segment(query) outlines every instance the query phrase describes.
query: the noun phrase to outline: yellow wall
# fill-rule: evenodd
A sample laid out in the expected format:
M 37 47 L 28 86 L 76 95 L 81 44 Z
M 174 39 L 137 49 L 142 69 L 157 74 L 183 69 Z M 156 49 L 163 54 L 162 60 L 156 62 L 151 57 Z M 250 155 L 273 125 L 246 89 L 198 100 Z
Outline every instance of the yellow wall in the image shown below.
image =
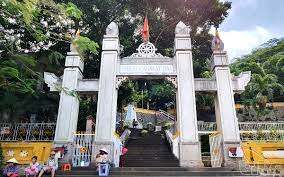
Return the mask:
M 4 158 L 6 161 L 12 158 L 16 158 L 19 162 L 21 164 L 29 164 L 33 156 L 37 156 L 39 162 L 45 162 L 48 158 L 53 146 L 53 143 L 47 142 L 0 142 L 3 152 Z
M 284 142 L 243 142 L 242 144 L 242 148 L 244 152 L 244 156 L 246 163 L 251 164 L 274 164 L 283 165 L 284 163 L 284 158 L 264 158 L 262 154 L 263 151 L 276 151 L 281 149 L 283 152 L 284 146 Z

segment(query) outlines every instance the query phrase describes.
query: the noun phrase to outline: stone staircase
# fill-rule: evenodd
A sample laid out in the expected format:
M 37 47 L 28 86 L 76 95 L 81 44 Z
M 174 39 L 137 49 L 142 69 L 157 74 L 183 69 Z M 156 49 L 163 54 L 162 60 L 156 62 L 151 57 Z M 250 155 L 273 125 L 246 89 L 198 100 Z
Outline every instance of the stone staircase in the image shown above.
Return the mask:
M 150 133 L 144 137 L 141 136 L 140 133 L 141 130 L 131 130 L 132 132 L 130 136 L 130 138 L 127 144 L 128 151 L 125 157 L 125 167 L 177 167 L 179 166 L 179 162 L 177 158 L 171 153 L 170 148 L 167 142 L 163 133 Z
M 126 167 L 122 168 L 112 168 L 110 172 L 110 177 L 140 177 L 144 176 L 155 177 L 172 177 L 176 176 L 189 177 L 206 176 L 211 177 L 215 176 L 224 177 L 228 176 L 243 177 L 251 176 L 252 177 L 259 177 L 257 176 L 259 175 L 242 172 L 236 171 L 230 171 L 229 169 L 225 168 L 190 168 L 170 167 Z M 72 177 L 91 177 L 98 176 L 98 174 L 95 170 L 94 168 L 78 168 L 74 169 L 70 172 L 58 172 L 55 177 L 61 177 L 65 176 Z
M 212 176 L 227 177 L 231 176 L 242 177 L 249 176 L 253 177 L 257 177 L 258 175 L 254 173 L 244 172 L 238 171 L 234 171 L 228 168 L 185 168 L 179 167 L 179 162 L 171 152 L 168 143 L 167 143 L 163 133 L 150 133 L 146 136 L 142 137 L 140 133 L 141 130 L 132 130 L 130 138 L 127 144 L 128 152 L 125 159 L 125 163 L 124 167 L 120 168 L 111 168 L 110 177 L 142 177 L 146 176 L 153 177 L 170 177 L 179 176 L 183 177 Z M 71 172 L 63 172 L 59 171 L 56 175 L 56 177 L 93 177 L 98 175 L 93 165 L 92 167 L 85 167 L 73 168 Z

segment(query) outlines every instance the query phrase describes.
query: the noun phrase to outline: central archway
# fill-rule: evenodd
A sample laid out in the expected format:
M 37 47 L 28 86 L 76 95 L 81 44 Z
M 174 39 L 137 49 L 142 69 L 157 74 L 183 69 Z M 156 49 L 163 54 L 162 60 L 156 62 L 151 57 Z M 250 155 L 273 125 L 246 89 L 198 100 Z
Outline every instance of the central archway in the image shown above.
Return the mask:
M 117 150 L 115 144 L 115 134 L 114 136 L 116 121 L 117 97 L 117 92 L 120 84 L 128 78 L 134 77 L 155 78 L 164 77 L 175 85 L 177 89 L 176 99 L 177 107 L 178 154 L 180 166 L 202 166 L 200 144 L 198 138 L 197 121 L 195 103 L 195 92 L 193 70 L 192 53 L 191 49 L 190 28 L 181 22 L 177 26 L 175 32 L 175 54 L 173 58 L 163 56 L 157 52 L 155 46 L 149 42 L 143 43 L 138 47 L 137 52 L 127 57 L 120 58 L 119 53 L 120 49 L 119 47 L 118 28 L 116 24 L 112 23 L 108 26 L 106 34 L 103 41 L 103 50 L 102 55 L 99 86 L 98 103 L 96 126 L 96 151 L 103 147 L 108 149 L 114 155 L 114 159 L 118 159 Z

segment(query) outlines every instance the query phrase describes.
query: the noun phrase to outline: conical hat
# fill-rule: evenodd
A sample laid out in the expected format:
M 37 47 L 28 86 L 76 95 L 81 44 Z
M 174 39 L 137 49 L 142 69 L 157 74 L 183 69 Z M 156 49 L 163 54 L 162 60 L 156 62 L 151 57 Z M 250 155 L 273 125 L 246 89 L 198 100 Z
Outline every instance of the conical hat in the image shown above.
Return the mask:
M 102 151 L 108 154 L 107 150 L 104 148 L 103 148 L 98 151 Z
M 6 162 L 9 163 L 14 163 L 18 164 L 19 162 L 14 158 L 11 159 Z

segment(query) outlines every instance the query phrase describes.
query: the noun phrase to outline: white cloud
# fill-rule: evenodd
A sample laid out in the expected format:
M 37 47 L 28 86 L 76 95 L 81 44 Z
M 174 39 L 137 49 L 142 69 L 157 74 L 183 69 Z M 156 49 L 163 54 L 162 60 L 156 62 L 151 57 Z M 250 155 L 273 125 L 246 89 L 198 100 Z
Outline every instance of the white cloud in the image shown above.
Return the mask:
M 232 60 L 233 58 L 248 54 L 254 49 L 260 45 L 266 42 L 270 39 L 276 37 L 275 35 L 268 30 L 260 26 L 256 26 L 254 29 L 250 30 L 238 30 L 240 31 L 235 30 L 220 32 L 220 36 L 224 43 L 225 47 L 225 49 L 228 53 L 229 59 Z M 210 33 L 214 34 L 215 29 L 214 31 L 213 28 Z

